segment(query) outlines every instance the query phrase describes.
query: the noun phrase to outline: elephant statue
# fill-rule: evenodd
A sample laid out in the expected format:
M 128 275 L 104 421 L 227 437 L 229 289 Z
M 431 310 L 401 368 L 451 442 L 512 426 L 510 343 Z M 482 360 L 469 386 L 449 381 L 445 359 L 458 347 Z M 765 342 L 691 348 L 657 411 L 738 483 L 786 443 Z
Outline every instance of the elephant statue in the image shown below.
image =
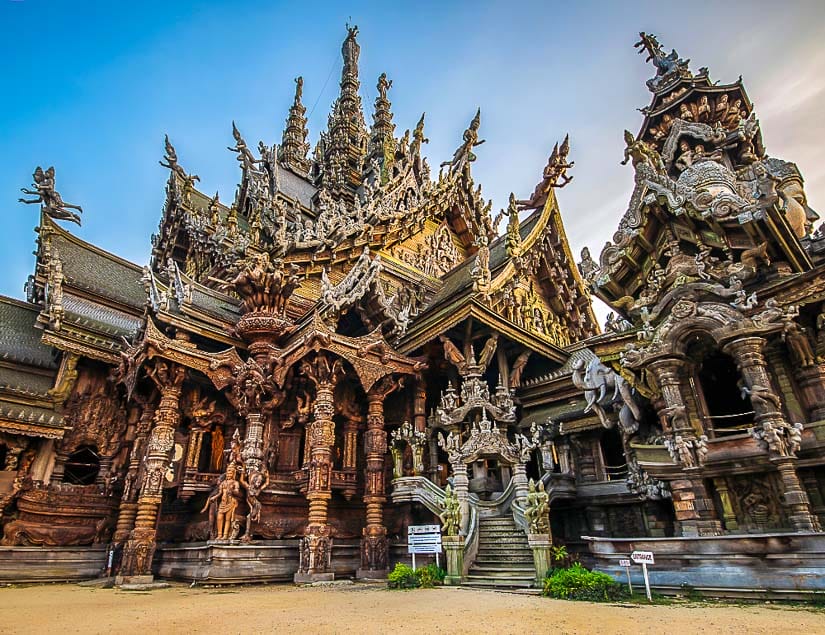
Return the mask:
M 631 435 L 637 432 L 641 415 L 641 411 L 634 397 L 632 388 L 627 381 L 610 368 L 605 365 L 597 358 L 593 358 L 585 365 L 585 361 L 580 359 L 573 363 L 572 381 L 574 385 L 583 391 L 587 400 L 587 405 L 584 412 L 595 411 L 603 426 L 609 429 L 616 425 L 607 415 L 608 411 L 618 411 L 618 417 L 620 428 L 625 435 Z

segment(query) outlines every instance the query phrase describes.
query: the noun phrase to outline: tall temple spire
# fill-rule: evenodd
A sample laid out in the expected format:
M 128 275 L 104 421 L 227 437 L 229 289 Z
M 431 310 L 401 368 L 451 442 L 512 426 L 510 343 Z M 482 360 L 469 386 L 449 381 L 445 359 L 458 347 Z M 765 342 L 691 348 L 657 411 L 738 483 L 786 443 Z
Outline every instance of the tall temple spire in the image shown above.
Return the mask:
M 332 187 L 347 187 L 354 188 L 360 185 L 362 166 L 367 150 L 367 131 L 362 109 L 361 99 L 359 95 L 358 62 L 360 47 L 355 39 L 358 32 L 357 26 L 347 27 L 348 34 L 342 46 L 343 66 L 340 88 L 340 94 L 329 117 L 328 128 L 328 140 L 325 156 L 325 183 Z
M 307 140 L 308 132 L 307 127 L 306 108 L 302 105 L 303 78 L 299 76 L 295 80 L 296 85 L 294 101 L 290 109 L 278 154 L 279 161 L 301 174 L 307 174 L 310 168 L 310 163 L 307 157 L 309 146 Z
M 377 158 L 381 160 L 384 173 L 390 167 L 394 157 L 396 143 L 394 137 L 395 124 L 392 123 L 393 116 L 391 110 L 391 104 L 387 97 L 388 90 L 392 87 L 392 81 L 387 80 L 386 73 L 382 73 L 379 78 L 377 86 L 378 94 L 375 101 L 375 107 L 369 150 L 369 159 Z

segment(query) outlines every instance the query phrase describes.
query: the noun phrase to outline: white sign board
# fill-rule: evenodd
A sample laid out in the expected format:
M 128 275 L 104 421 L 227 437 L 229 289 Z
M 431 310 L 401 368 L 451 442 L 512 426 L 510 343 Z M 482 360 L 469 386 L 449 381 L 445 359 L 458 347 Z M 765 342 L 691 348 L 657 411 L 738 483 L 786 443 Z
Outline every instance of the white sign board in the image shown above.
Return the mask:
M 638 564 L 654 564 L 654 555 L 652 552 L 642 551 L 635 551 L 631 553 L 630 557 L 632 561 Z
M 629 559 L 620 559 L 619 562 L 619 566 L 624 567 L 630 567 L 632 563 Z
M 440 525 L 423 525 L 419 526 L 408 526 L 408 553 L 415 554 L 436 554 L 441 552 L 442 548 Z
M 412 559 L 413 569 L 416 569 L 415 554 L 435 554 L 437 566 L 439 563 L 439 555 L 442 550 L 441 535 L 441 527 L 438 525 L 413 525 L 408 527 L 408 553 L 412 554 Z

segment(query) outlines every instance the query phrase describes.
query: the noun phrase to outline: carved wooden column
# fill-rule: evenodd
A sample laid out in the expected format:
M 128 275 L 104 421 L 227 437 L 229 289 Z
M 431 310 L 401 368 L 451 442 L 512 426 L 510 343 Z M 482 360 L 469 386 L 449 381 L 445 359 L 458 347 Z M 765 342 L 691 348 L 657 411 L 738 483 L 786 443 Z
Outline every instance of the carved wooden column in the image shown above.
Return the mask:
M 721 502 L 724 522 L 726 530 L 731 531 L 738 530 L 739 527 L 733 507 L 729 488 L 727 482 L 724 477 L 714 478 L 714 486 Z
M 355 575 L 360 578 L 381 578 L 386 577 L 388 566 L 388 550 L 387 531 L 383 521 L 383 506 L 386 502 L 384 461 L 387 451 L 387 434 L 384 428 L 384 401 L 387 395 L 400 387 L 401 383 L 386 377 L 374 386 L 368 394 L 367 426 L 365 434 L 365 452 L 366 456 L 364 501 L 366 508 L 366 521 L 361 542 L 361 566 Z
M 148 373 L 160 390 L 160 400 L 154 419 L 154 424 L 148 439 L 142 479 L 134 525 L 124 549 L 123 561 L 118 582 L 150 582 L 152 578 L 151 567 L 156 544 L 156 530 L 161 505 L 163 481 L 170 464 L 170 453 L 174 444 L 174 433 L 180 422 L 180 396 L 186 371 L 184 367 L 159 359 Z
M 794 374 L 796 381 L 801 393 L 801 399 L 806 410 L 810 421 L 816 421 L 825 419 L 825 364 L 815 364 L 807 367 L 796 367 Z
M 683 535 L 716 535 L 721 533 L 722 525 L 716 512 L 714 503 L 699 472 L 700 468 L 683 467 L 684 478 L 679 478 L 669 482 L 677 525 Z M 685 363 L 682 358 L 674 357 L 655 359 L 648 367 L 654 376 L 663 397 L 657 402 L 659 419 L 663 422 L 666 433 L 675 438 L 677 435 L 695 442 L 696 436 L 695 429 L 691 423 L 681 389 L 681 371 Z
M 733 358 L 741 374 L 746 387 L 750 392 L 751 402 L 755 413 L 754 418 L 757 424 L 768 422 L 777 425 L 782 425 L 786 423 L 785 418 L 781 410 L 780 398 L 771 381 L 763 353 L 763 349 L 766 342 L 764 338 L 752 336 L 739 338 L 727 343 L 723 348 L 724 352 Z
M 361 421 L 356 418 L 348 418 L 344 424 L 344 431 L 343 440 L 344 444 L 342 460 L 342 468 L 345 470 L 355 470 L 357 463 L 357 436 Z
M 796 471 L 796 458 L 791 456 L 771 458 L 779 472 L 783 489 L 782 501 L 788 513 L 788 517 L 794 529 L 800 532 L 821 531 L 819 520 L 811 511 L 809 499 Z
M 115 551 L 115 557 L 113 563 L 115 572 L 119 569 L 123 546 L 128 539 L 130 534 L 134 527 L 137 510 L 137 500 L 139 489 L 138 477 L 145 450 L 145 443 L 155 415 L 155 406 L 148 399 L 144 406 L 136 428 L 135 437 L 133 441 L 128 468 L 125 478 L 123 493 L 121 498 L 115 532 L 112 540 Z
M 423 379 L 419 377 L 415 384 L 415 392 L 413 414 L 413 422 L 416 430 L 420 432 L 426 432 L 426 385 Z
M 313 418 L 308 427 L 308 434 L 310 446 L 309 479 L 307 490 L 307 499 L 309 503 L 308 526 L 301 544 L 299 570 L 295 575 L 295 582 L 332 580 L 334 575 L 331 569 L 331 546 L 330 528 L 327 522 L 329 501 L 331 497 L 332 453 L 335 441 L 334 424 L 334 388 L 342 372 L 341 361 L 321 352 L 313 360 L 302 363 L 301 371 L 315 386 L 316 392 L 313 407 Z
M 749 390 L 758 430 L 779 432 L 783 434 L 790 426 L 781 410 L 781 400 L 771 381 L 763 354 L 765 339 L 760 337 L 743 337 L 732 341 L 725 345 L 724 351 L 733 357 L 741 373 L 746 386 Z M 784 450 L 777 453 L 770 443 L 766 443 L 766 448 L 780 475 L 783 490 L 782 503 L 786 508 L 790 522 L 797 531 L 810 531 L 819 529 L 818 519 L 811 513 L 809 500 L 796 471 L 796 457 Z

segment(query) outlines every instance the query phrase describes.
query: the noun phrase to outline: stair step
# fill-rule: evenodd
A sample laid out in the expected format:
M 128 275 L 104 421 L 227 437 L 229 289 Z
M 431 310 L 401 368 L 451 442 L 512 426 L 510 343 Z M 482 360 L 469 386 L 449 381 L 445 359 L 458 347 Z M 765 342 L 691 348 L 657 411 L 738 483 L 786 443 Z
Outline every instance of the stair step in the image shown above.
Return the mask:
M 505 565 L 495 566 L 474 564 L 469 571 L 473 574 L 478 575 L 483 575 L 488 574 L 492 575 L 501 574 L 511 574 L 517 576 L 526 575 L 535 576 L 535 571 L 534 567 L 528 566 L 507 566 Z
M 535 579 L 516 579 L 514 578 L 503 580 L 499 578 L 486 578 L 479 576 L 467 576 L 461 586 L 494 587 L 506 587 L 520 589 L 528 589 L 535 583 Z

